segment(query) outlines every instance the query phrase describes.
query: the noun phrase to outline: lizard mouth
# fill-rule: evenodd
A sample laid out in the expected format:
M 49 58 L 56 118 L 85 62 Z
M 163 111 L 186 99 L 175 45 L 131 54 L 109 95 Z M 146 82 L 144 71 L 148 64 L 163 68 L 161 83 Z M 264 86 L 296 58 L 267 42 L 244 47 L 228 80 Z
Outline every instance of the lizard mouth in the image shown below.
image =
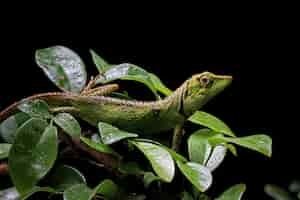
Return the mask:
M 215 79 L 226 80 L 231 80 L 234 78 L 232 76 L 228 75 L 215 75 L 214 77 Z

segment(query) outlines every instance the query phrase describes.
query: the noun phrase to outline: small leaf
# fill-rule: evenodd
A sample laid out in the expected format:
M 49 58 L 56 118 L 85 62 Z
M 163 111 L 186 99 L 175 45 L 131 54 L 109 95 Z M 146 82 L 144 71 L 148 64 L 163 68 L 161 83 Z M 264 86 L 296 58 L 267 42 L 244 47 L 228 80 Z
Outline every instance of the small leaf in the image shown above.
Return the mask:
M 208 113 L 201 111 L 196 111 L 192 116 L 187 119 L 192 122 L 209 128 L 217 132 L 234 137 L 235 137 L 234 133 L 231 130 L 226 124 L 216 117 Z
M 116 195 L 118 194 L 118 190 L 119 190 L 117 185 L 111 180 L 109 179 L 107 179 L 103 181 L 93 190 L 98 194 L 99 194 L 103 195 L 106 199 L 112 200 L 115 199 Z
M 90 147 L 100 152 L 107 153 L 107 154 L 111 154 L 119 158 L 121 157 L 118 153 L 114 151 L 111 147 L 105 144 L 95 142 L 89 139 L 82 136 L 80 137 L 81 141 L 82 141 Z
M 118 129 L 118 128 L 111 125 L 103 122 L 99 122 L 98 124 L 98 128 L 100 133 L 101 139 L 102 140 L 104 144 L 111 144 L 115 143 L 119 141 L 127 138 L 138 137 L 138 135 L 133 133 L 131 133 Z
M 174 162 L 169 152 L 163 148 L 157 145 L 150 143 L 134 141 L 131 141 L 146 157 L 150 162 L 154 170 L 159 177 L 166 182 L 171 182 L 175 174 L 175 169 Z
M 40 192 L 47 192 L 53 194 L 57 193 L 53 188 L 47 187 L 41 187 L 35 186 L 34 188 L 25 194 L 22 195 L 20 199 L 20 200 L 24 200 L 27 199 L 35 193 Z
M 226 190 L 226 191 L 219 196 L 216 200 L 241 200 L 242 197 L 246 189 L 246 185 L 244 184 L 237 184 L 239 185 L 235 185 Z
M 66 190 L 63 194 L 63 196 L 64 200 L 90 200 L 93 193 L 93 190 L 89 188 L 89 187 L 84 184 L 76 184 L 78 185 L 74 185 Z
M 81 128 L 80 125 L 74 117 L 68 113 L 58 113 L 54 118 L 54 122 L 60 127 L 68 134 L 72 137 L 80 137 L 81 132 Z
M 155 181 L 160 181 L 161 179 L 161 178 L 155 175 L 151 172 L 147 172 L 145 173 L 144 174 L 143 179 L 144 187 L 147 188 Z
M 187 192 L 185 190 L 182 194 L 182 196 L 181 200 L 194 200 L 193 196 Z
M 74 185 L 86 183 L 86 180 L 82 174 L 76 169 L 70 166 L 66 165 L 59 165 L 54 168 L 52 173 L 48 176 L 47 177 L 46 182 L 53 188 L 57 191 L 63 191 Z
M 155 74 L 151 73 L 149 73 L 150 78 L 152 82 L 152 83 L 156 89 L 158 91 L 167 96 L 170 96 L 173 92 L 173 91 L 166 87 L 162 82 Z
M 213 138 L 210 140 L 213 142 L 217 141 L 218 142 L 228 142 L 236 144 L 249 149 L 254 150 L 263 154 L 269 157 L 271 157 L 272 153 L 272 140 L 269 136 L 265 135 L 253 135 L 251 136 L 241 137 L 237 138 L 225 137 L 221 136 Z
M 98 55 L 95 51 L 91 50 L 90 51 L 90 52 L 92 56 L 93 61 L 97 68 L 100 74 L 106 73 L 105 72 L 109 69 L 110 69 L 112 65 L 111 65 Z
M 210 170 L 206 167 L 197 163 L 190 162 L 184 163 L 183 163 L 179 161 L 176 162 L 180 170 L 184 175 L 199 191 L 204 192 L 209 188 L 212 183 L 212 176 Z
M 47 103 L 45 101 L 41 100 L 37 100 L 29 101 L 25 100 L 25 101 L 21 103 L 18 107 L 19 110 L 27 114 L 31 117 L 36 118 L 47 119 L 51 119 L 52 117 L 52 116 L 49 112 L 49 108 Z
M 276 185 L 271 184 L 267 184 L 264 189 L 265 193 L 271 197 L 276 200 L 294 200 L 294 199 L 289 193 L 289 192 L 282 188 Z
M 35 56 L 36 62 L 38 65 L 44 72 L 51 81 L 58 87 L 64 91 L 68 91 L 78 93 L 83 89 L 86 83 L 87 75 L 85 70 L 85 66 L 83 62 L 79 56 L 74 52 L 68 48 L 61 46 L 54 46 L 48 48 L 37 50 Z
M 208 139 L 211 137 L 215 136 L 216 134 L 215 132 L 209 129 L 200 129 L 192 134 L 188 139 L 188 149 L 189 157 L 192 162 L 196 162 L 201 164 L 204 165 L 207 161 L 209 157 L 212 150 L 212 146 L 210 144 Z
M 188 160 L 183 156 L 171 149 L 167 147 L 160 144 L 160 146 L 169 152 L 173 159 L 177 160 L 175 161 L 187 162 Z
M 218 146 L 215 146 L 205 166 L 211 170 L 212 171 L 214 171 L 223 161 L 226 155 L 227 149 L 225 146 L 221 145 L 216 145 Z
M 125 161 L 121 162 L 118 169 L 121 173 L 125 174 L 129 174 L 136 175 L 144 174 L 145 172 L 140 166 L 137 162 L 123 162 Z
M 18 192 L 15 187 L 10 187 L 12 188 L 3 189 L 5 190 L 0 190 L 0 200 L 19 200 L 20 198 L 20 196 Z
M 21 112 L 11 116 L 3 121 L 0 125 L 0 136 L 3 138 L 5 142 L 13 144 L 16 136 L 17 129 L 26 121 L 30 118 L 27 114 Z
M 145 84 L 153 93 L 156 97 L 156 98 L 160 98 L 156 91 L 159 91 L 164 94 L 168 94 L 170 93 L 162 83 L 159 79 L 158 77 L 152 75 L 140 67 L 137 66 L 132 64 L 127 63 L 123 63 L 123 64 L 116 65 L 112 67 L 108 70 L 101 76 L 96 81 L 97 84 L 101 83 L 104 84 L 118 79 L 125 80 L 131 80 L 139 82 Z
M 2 143 L 2 145 L 0 142 L 0 159 L 4 159 L 7 158 L 11 147 L 11 144 Z
M 237 150 L 235 146 L 233 144 L 229 144 L 227 143 L 225 144 L 224 144 L 227 148 L 234 156 L 238 156 Z
M 32 118 L 25 123 L 19 128 L 17 132 L 17 136 L 14 143 L 11 148 L 9 155 L 9 167 L 10 175 L 14 184 L 18 191 L 22 194 L 29 192 L 36 184 L 40 179 L 44 177 L 51 168 L 56 160 L 58 148 L 57 139 L 57 128 L 51 125 L 47 127 L 47 123 L 40 119 Z

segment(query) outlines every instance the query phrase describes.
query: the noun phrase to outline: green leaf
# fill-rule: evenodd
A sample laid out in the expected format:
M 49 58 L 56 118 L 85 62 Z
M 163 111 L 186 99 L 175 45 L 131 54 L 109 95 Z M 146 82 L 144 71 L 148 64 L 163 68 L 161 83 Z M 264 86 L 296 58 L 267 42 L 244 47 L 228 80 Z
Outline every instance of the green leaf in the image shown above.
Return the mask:
M 109 69 L 110 69 L 112 65 L 111 65 L 98 55 L 95 51 L 91 50 L 90 49 L 91 56 L 92 54 L 92 59 L 98 70 L 100 74 L 106 73 L 105 72 Z
M 190 136 L 188 139 L 188 149 L 189 157 L 192 162 L 196 162 L 201 164 L 204 165 L 207 161 L 209 157 L 212 150 L 212 146 L 210 144 L 208 139 L 211 137 L 215 136 L 216 134 L 215 132 L 209 129 L 201 129 L 190 135 Z
M 160 181 L 161 179 L 161 178 L 155 175 L 151 172 L 145 172 L 143 178 L 144 187 L 147 188 L 155 181 Z
M 289 193 L 289 192 L 282 188 L 276 185 L 271 184 L 267 184 L 264 189 L 265 193 L 271 197 L 276 200 L 294 200 L 294 199 Z
M 54 194 L 52 193 L 57 193 L 53 188 L 47 187 L 41 187 L 35 186 L 34 188 L 25 194 L 24 194 L 21 196 L 20 200 L 24 200 L 28 198 L 34 194 L 34 193 L 41 192 L 46 192 L 50 193 Z
M 242 197 L 246 189 L 246 185 L 244 184 L 237 184 L 239 185 L 235 185 L 226 190 L 226 191 L 219 196 L 216 200 L 241 200 Z
M 13 144 L 15 139 L 18 127 L 20 127 L 23 123 L 29 119 L 29 116 L 26 114 L 21 112 L 19 113 L 18 113 L 9 117 L 3 121 L 0 125 L 0 136 L 3 138 L 5 142 Z
M 142 68 L 132 64 L 127 63 L 123 63 L 123 64 L 116 65 L 112 67 L 96 80 L 97 85 L 98 84 L 100 83 L 104 84 L 118 79 L 125 80 L 131 80 L 136 81 L 142 83 L 148 87 L 158 99 L 160 98 L 156 91 L 159 91 L 164 94 L 168 94 L 170 93 L 162 83 L 159 79 L 158 77 L 152 75 Z
M 15 187 L 13 187 L 0 191 L 0 200 L 23 200 L 27 199 L 32 195 L 37 192 L 43 192 L 56 193 L 56 191 L 51 188 L 47 187 L 35 187 L 31 190 L 25 194 L 21 196 L 20 195 L 18 191 L 17 191 Z
M 2 143 L 2 145 L 0 142 L 0 159 L 4 159 L 7 158 L 11 147 L 11 144 Z
M 84 184 L 76 184 L 78 185 L 74 185 L 66 190 L 65 191 L 63 194 L 63 199 L 66 200 L 90 200 L 92 198 L 93 190 L 89 188 L 89 187 Z
M 216 145 L 218 146 L 215 146 L 205 166 L 211 170 L 212 171 L 214 171 L 223 161 L 226 155 L 227 149 L 225 146 L 221 145 Z
M 64 91 L 68 91 L 78 93 L 83 89 L 86 83 L 87 76 L 84 63 L 78 55 L 74 52 L 68 48 L 61 46 L 54 46 L 48 48 L 37 50 L 35 56 L 36 62 L 38 65 L 44 72 L 51 81 L 58 87 Z
M 0 200 L 19 200 L 20 198 L 20 196 L 18 192 L 15 187 L 10 187 L 12 188 L 3 189 L 5 190 L 0 190 Z
M 216 117 L 208 113 L 201 111 L 196 111 L 192 116 L 187 119 L 192 122 L 209 128 L 217 132 L 234 137 L 235 137 L 234 133 L 231 130 L 226 124 Z
M 101 122 L 98 123 L 98 128 L 100 133 L 101 139 L 102 140 L 104 144 L 111 144 L 115 143 L 119 141 L 127 138 L 138 137 L 138 135 L 136 134 L 127 132 L 119 129 L 107 123 Z
M 14 143 L 11 148 L 8 159 L 9 163 L 9 167 L 10 175 L 15 186 L 20 193 L 23 194 L 31 190 L 41 178 L 43 178 L 52 167 L 56 159 L 57 155 L 58 148 L 57 135 L 57 131 L 56 127 L 49 125 L 44 121 L 40 119 L 32 118 L 25 123 L 19 128 L 17 132 L 17 136 Z
M 51 119 L 52 117 L 52 116 L 49 112 L 49 108 L 47 103 L 45 101 L 36 99 L 38 100 L 36 100 L 30 101 L 26 100 L 19 105 L 18 108 L 21 111 L 27 114 L 31 117 L 36 118 L 47 119 Z
M 269 136 L 265 135 L 253 135 L 251 136 L 241 137 L 237 138 L 225 137 L 221 136 L 215 137 L 210 140 L 213 142 L 228 142 L 236 144 L 249 149 L 254 150 L 263 154 L 269 157 L 271 157 L 272 153 L 272 140 Z
M 156 89 L 158 91 L 167 96 L 171 95 L 173 92 L 173 91 L 166 87 L 162 82 L 155 74 L 151 73 L 149 73 L 150 78 L 152 82 L 152 83 Z
M 183 156 L 171 149 L 167 147 L 160 144 L 160 146 L 169 152 L 173 159 L 177 160 L 175 161 L 187 162 L 188 160 Z
M 71 114 L 67 113 L 58 113 L 54 118 L 54 122 L 60 127 L 68 134 L 72 137 L 80 137 L 81 132 L 81 128 L 79 123 L 77 121 Z
M 107 199 L 111 200 L 115 199 L 115 198 L 118 193 L 118 189 L 119 190 L 117 185 L 111 180 L 109 179 L 107 179 L 103 181 L 93 190 L 98 194 L 101 194 L 103 196 Z
M 118 153 L 114 151 L 111 147 L 105 144 L 95 142 L 89 139 L 82 136 L 80 137 L 81 141 L 82 141 L 90 147 L 100 152 L 107 153 L 107 154 L 111 154 L 119 158 L 121 157 Z
M 236 147 L 232 144 L 230 144 L 227 143 L 223 145 L 226 146 L 229 151 L 235 156 L 239 156 L 238 155 Z
M 157 145 L 150 143 L 145 142 L 131 141 L 146 157 L 150 162 L 153 168 L 156 173 L 163 181 L 167 182 L 171 182 L 174 177 L 175 173 L 175 169 L 174 162 L 169 152 L 163 148 Z
M 187 192 L 185 190 L 182 194 L 182 196 L 181 200 L 194 200 L 193 196 Z
M 179 161 L 176 162 L 180 170 L 183 174 L 199 191 L 204 192 L 209 188 L 212 183 L 212 176 L 210 170 L 206 167 L 197 163 L 190 162 L 184 163 L 183 163 Z
M 49 184 L 48 185 L 55 189 L 57 191 L 63 191 L 74 185 L 86 183 L 86 180 L 84 176 L 76 169 L 70 166 L 66 165 L 59 165 L 54 168 L 52 173 L 49 175 L 45 181 Z
M 125 174 L 140 175 L 145 173 L 145 172 L 140 166 L 137 162 L 123 162 L 125 161 L 121 162 L 118 169 L 121 173 Z
M 289 191 L 292 192 L 296 193 L 300 192 L 300 181 L 299 180 L 295 180 L 291 182 L 289 186 Z

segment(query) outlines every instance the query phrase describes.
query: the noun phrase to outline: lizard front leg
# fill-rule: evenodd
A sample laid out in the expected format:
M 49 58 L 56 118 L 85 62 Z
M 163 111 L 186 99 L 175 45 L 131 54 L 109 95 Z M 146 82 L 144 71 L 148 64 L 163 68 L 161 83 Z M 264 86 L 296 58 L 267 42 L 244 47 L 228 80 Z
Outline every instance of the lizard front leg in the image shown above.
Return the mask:
M 172 149 L 177 152 L 179 151 L 180 146 L 182 138 L 185 132 L 183 128 L 183 124 L 179 124 L 175 126 L 173 134 L 172 143 Z

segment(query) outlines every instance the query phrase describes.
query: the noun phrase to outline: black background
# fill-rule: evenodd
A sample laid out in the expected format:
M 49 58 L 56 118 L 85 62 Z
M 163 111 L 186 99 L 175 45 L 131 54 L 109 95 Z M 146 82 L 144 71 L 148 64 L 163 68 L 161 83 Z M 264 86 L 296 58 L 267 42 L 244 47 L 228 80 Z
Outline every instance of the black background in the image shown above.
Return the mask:
M 143 67 L 159 76 L 169 88 L 174 89 L 192 74 L 204 71 L 209 71 L 220 74 L 234 75 L 233 85 L 205 106 L 204 110 L 221 118 L 235 131 L 238 136 L 244 136 L 252 134 L 269 134 L 273 139 L 273 155 L 271 159 L 249 150 L 238 148 L 239 157 L 228 156 L 219 169 L 214 173 L 215 181 L 210 193 L 218 194 L 231 185 L 242 182 L 248 185 L 246 199 L 268 199 L 263 192 L 263 186 L 267 183 L 275 183 L 285 186 L 293 179 L 299 178 L 298 149 L 298 141 L 297 116 L 295 99 L 298 92 L 297 63 L 289 46 L 294 44 L 288 34 L 282 35 L 275 31 L 278 27 L 266 27 L 262 24 L 256 28 L 224 25 L 219 27 L 214 24 L 210 27 L 203 27 L 202 21 L 182 22 L 169 20 L 161 21 L 159 25 L 148 21 L 142 21 L 129 27 L 130 20 L 118 25 L 107 20 L 105 24 L 111 24 L 110 28 L 100 22 L 86 26 L 82 23 L 73 26 L 69 24 L 67 19 L 60 27 L 50 23 L 40 26 L 26 26 L 27 22 L 19 21 L 10 23 L 2 29 L 1 43 L 0 90 L 0 109 L 4 108 L 13 102 L 27 96 L 42 92 L 54 91 L 58 90 L 44 75 L 41 69 L 36 66 L 34 59 L 34 53 L 36 49 L 57 45 L 64 45 L 76 51 L 82 58 L 86 64 L 89 75 L 95 75 L 96 71 L 91 61 L 89 49 L 93 49 L 111 63 L 129 62 Z M 138 86 L 143 92 L 148 89 Z M 134 91 L 134 85 L 130 88 Z

